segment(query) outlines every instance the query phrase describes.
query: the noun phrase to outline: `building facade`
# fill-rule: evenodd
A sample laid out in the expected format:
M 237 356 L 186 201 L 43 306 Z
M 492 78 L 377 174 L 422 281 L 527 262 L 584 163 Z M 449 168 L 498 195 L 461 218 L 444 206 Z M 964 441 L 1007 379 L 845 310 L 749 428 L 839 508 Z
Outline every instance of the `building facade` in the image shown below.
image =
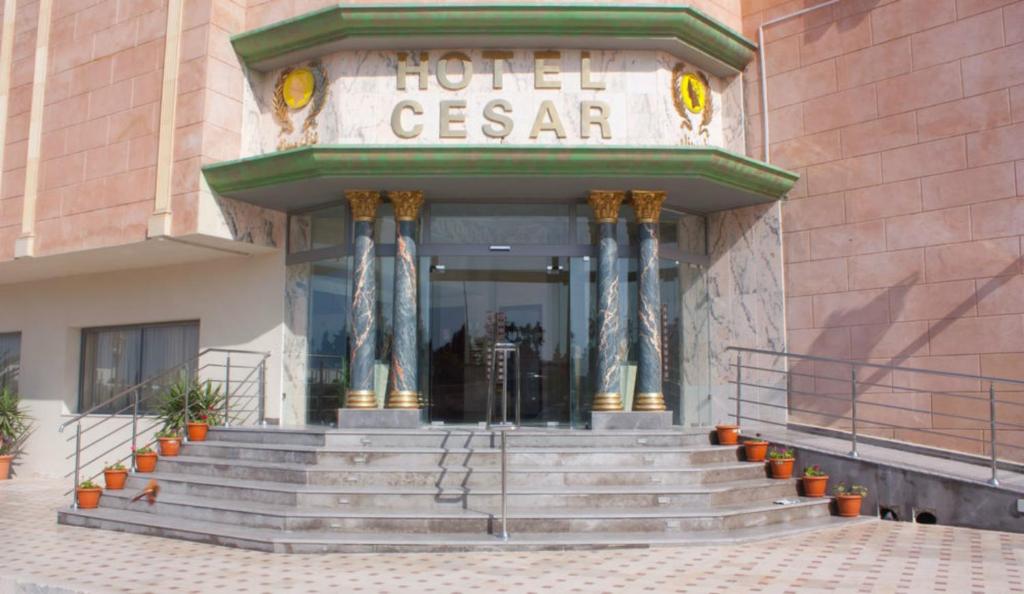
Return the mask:
M 0 162 L 0 340 L 8 373 L 38 421 L 20 471 L 62 474 L 69 446 L 55 434 L 58 423 L 212 347 L 267 353 L 260 407 L 266 419 L 288 425 L 335 423 L 339 407 L 419 409 L 419 423 L 475 423 L 485 420 L 489 389 L 519 391 L 523 423 L 585 429 L 594 410 L 670 410 L 675 425 L 704 426 L 732 420 L 732 345 L 1020 378 L 1024 311 L 1020 263 L 1024 181 L 1023 2 L 844 0 L 774 23 L 816 2 L 713 0 L 633 6 L 624 3 L 379 5 L 288 0 L 5 0 L 0 49 Z M 912 429 L 893 430 L 882 416 L 870 433 L 980 453 L 984 427 L 947 423 L 956 399 L 917 393 Z M 836 425 L 827 385 L 793 391 L 775 374 L 756 395 L 760 419 Z M 497 343 L 516 344 L 518 368 L 491 365 Z M 874 378 L 867 402 L 899 392 L 891 379 Z

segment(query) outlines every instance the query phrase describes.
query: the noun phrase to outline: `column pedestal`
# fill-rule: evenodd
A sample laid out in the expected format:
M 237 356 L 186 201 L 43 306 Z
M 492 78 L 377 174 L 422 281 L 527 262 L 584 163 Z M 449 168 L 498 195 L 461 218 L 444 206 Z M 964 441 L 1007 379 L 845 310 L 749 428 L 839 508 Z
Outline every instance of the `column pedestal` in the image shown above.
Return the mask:
M 591 423 L 591 429 L 596 431 L 609 430 L 650 430 L 667 429 L 672 426 L 672 411 L 637 411 L 628 411 L 604 412 L 596 411 L 592 412 Z

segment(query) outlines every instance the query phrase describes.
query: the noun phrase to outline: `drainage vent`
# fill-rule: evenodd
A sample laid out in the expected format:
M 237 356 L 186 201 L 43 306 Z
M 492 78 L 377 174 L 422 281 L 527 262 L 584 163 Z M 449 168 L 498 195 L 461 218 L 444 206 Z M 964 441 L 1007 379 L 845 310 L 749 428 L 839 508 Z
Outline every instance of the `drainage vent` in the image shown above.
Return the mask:
M 936 524 L 937 520 L 936 516 L 930 512 L 924 511 L 919 513 L 918 513 L 915 519 L 916 523 L 923 524 Z
M 899 515 L 895 509 L 886 507 L 879 507 L 879 516 L 881 520 L 890 521 L 900 521 Z

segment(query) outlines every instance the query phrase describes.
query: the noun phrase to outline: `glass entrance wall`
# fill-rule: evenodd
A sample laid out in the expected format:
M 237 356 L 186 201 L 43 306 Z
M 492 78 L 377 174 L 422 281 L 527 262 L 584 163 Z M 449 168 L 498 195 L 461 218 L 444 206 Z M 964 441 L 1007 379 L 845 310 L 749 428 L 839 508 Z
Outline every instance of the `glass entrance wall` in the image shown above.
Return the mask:
M 489 348 L 497 340 L 519 345 L 521 373 L 497 371 L 493 384 L 499 401 L 503 385 L 510 391 L 509 416 L 517 383 L 522 393 L 524 424 L 586 427 L 594 391 L 596 256 L 593 216 L 584 204 L 457 204 L 428 202 L 422 211 L 419 228 L 419 381 L 425 422 L 476 423 L 484 420 L 490 375 Z M 339 205 L 289 217 L 289 278 L 297 272 L 308 277 L 307 354 L 305 393 L 288 397 L 303 398 L 306 423 L 332 424 L 347 388 L 352 225 L 346 206 Z M 710 421 L 708 304 L 705 277 L 707 263 L 703 216 L 663 211 L 660 225 L 663 391 L 676 425 L 707 425 Z M 387 391 L 392 329 L 395 220 L 387 203 L 378 212 L 375 234 L 377 250 L 377 342 L 373 385 L 381 406 Z M 627 407 L 631 402 L 636 378 L 637 228 L 630 208 L 623 206 L 619 223 L 623 369 L 622 390 Z M 501 417 L 498 403 L 492 413 Z

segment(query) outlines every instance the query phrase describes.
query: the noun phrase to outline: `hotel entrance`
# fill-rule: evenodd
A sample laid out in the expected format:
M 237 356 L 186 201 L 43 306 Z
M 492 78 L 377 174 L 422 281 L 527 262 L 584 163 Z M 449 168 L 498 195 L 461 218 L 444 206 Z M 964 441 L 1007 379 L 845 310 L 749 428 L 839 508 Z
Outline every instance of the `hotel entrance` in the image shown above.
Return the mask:
M 590 424 L 598 367 L 597 289 L 598 271 L 598 230 L 591 207 L 580 202 L 511 204 L 448 202 L 425 203 L 416 224 L 416 375 L 422 424 L 475 425 L 485 421 L 490 377 L 499 397 L 504 386 L 509 392 L 508 416 L 513 419 L 517 389 L 521 397 L 521 422 L 536 427 L 586 428 Z M 332 424 L 351 384 L 352 318 L 351 306 L 354 292 L 356 227 L 348 207 L 338 204 L 291 215 L 287 304 L 293 330 L 292 352 L 308 361 L 305 398 L 293 400 L 308 424 Z M 662 342 L 663 394 L 675 424 L 696 425 L 709 422 L 709 336 L 704 216 L 664 209 L 658 228 L 660 309 L 657 321 Z M 383 407 L 394 380 L 392 358 L 398 324 L 395 319 L 396 227 L 392 205 L 383 203 L 374 222 L 375 346 L 370 366 L 374 398 Z M 628 410 L 639 379 L 639 225 L 625 207 L 617 227 L 620 328 L 617 343 L 621 358 L 620 390 Z M 493 345 L 501 342 L 517 345 L 520 366 L 492 375 L 490 368 Z M 495 399 L 494 418 L 501 418 L 500 397 Z
M 428 413 L 431 422 L 476 423 L 485 420 L 487 395 L 492 379 L 497 396 L 505 390 L 509 396 L 507 416 L 513 419 L 515 394 L 519 393 L 522 423 L 532 425 L 568 425 L 571 419 L 569 336 L 570 278 L 566 258 L 509 255 L 431 258 L 429 269 L 428 308 L 423 309 L 429 318 Z M 517 365 L 510 359 L 506 370 L 501 359 L 492 371 L 492 355 L 496 343 L 515 344 L 519 359 Z M 492 415 L 499 420 L 502 416 L 500 396 Z

